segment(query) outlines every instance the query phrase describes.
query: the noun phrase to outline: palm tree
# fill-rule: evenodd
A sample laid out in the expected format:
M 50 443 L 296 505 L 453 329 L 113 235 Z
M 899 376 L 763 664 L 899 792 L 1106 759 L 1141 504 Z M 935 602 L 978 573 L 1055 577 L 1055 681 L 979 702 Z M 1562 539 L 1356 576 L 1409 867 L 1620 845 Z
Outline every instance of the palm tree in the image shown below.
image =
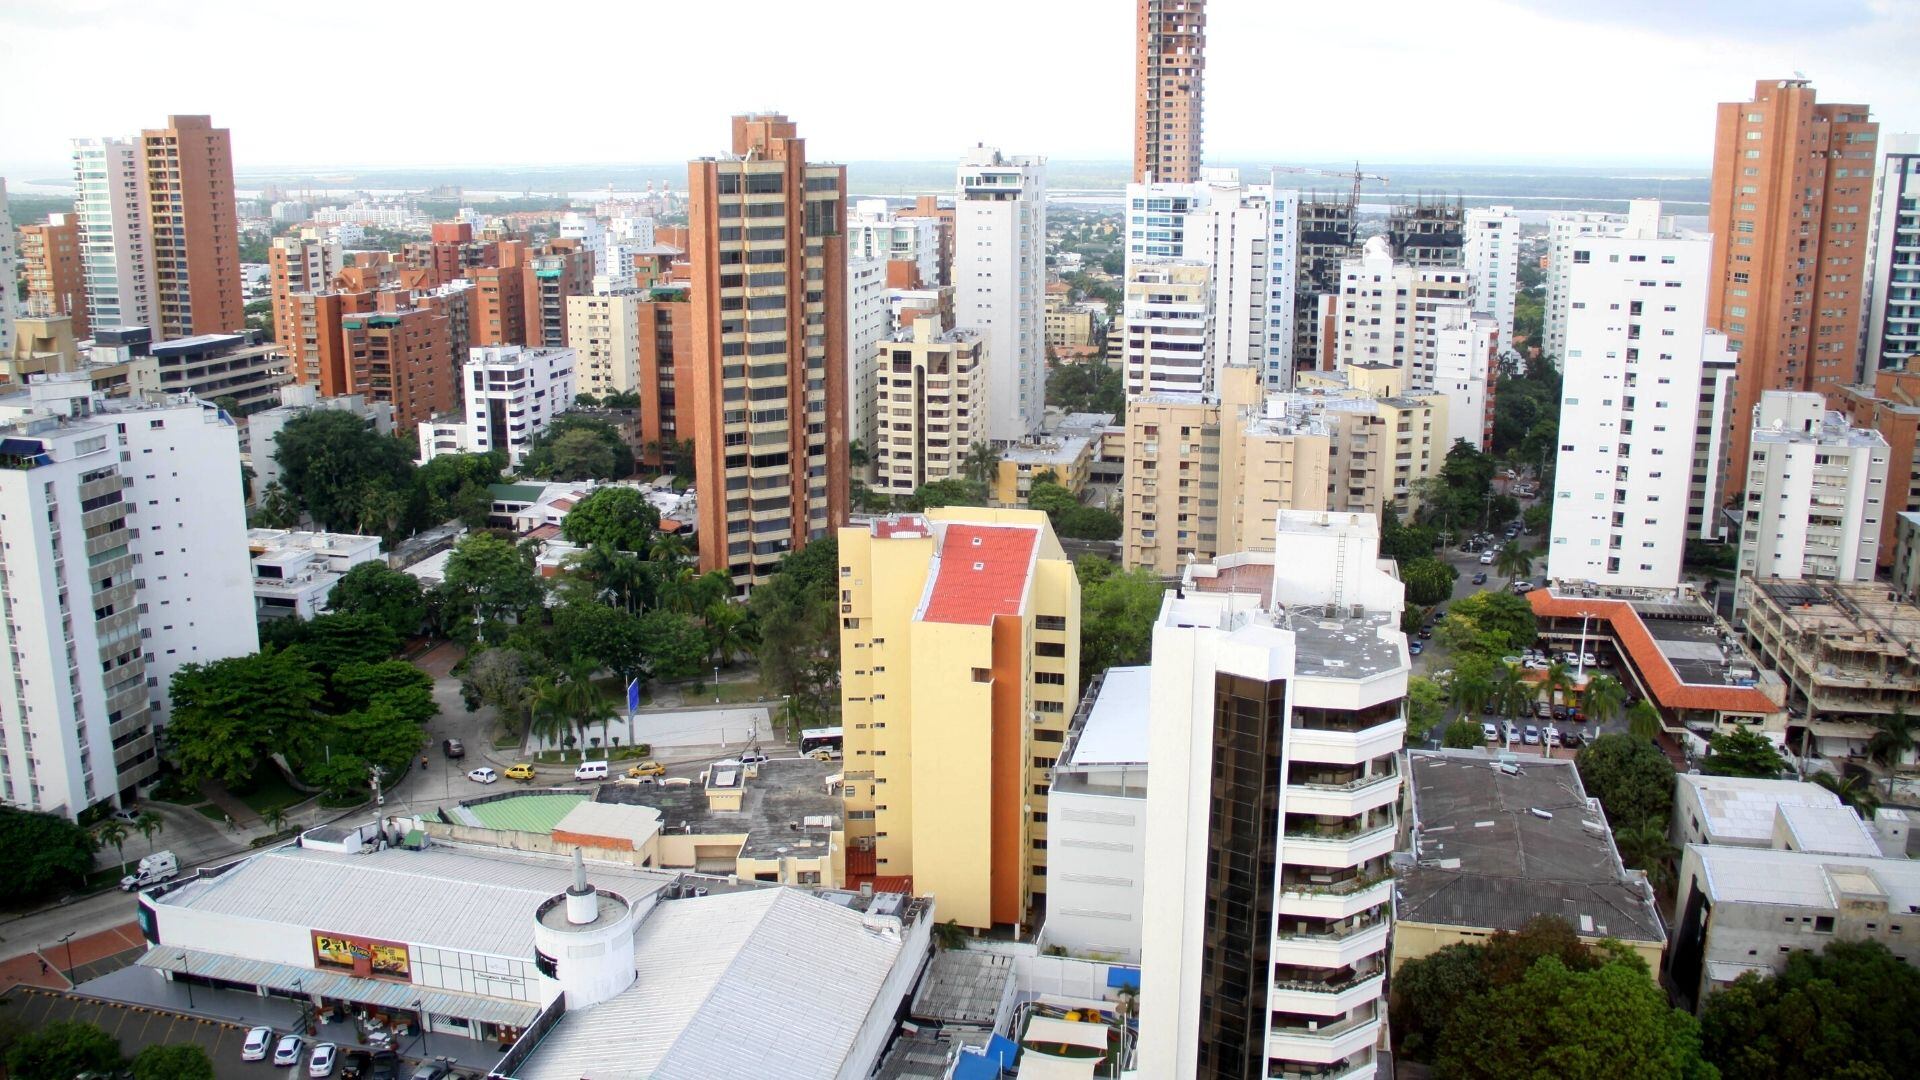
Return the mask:
M 1496 708 L 1503 716 L 1514 717 L 1529 711 L 1535 698 L 1535 691 L 1532 685 L 1525 680 L 1518 669 L 1512 665 L 1504 665 L 1494 677 L 1492 691 L 1492 699 Z
M 729 663 L 747 647 L 746 630 L 746 615 L 743 609 L 727 601 L 718 601 L 707 606 L 703 620 L 716 665 Z
M 1858 771 L 1843 779 L 1830 772 L 1820 771 L 1810 777 L 1811 782 L 1832 792 L 1847 806 L 1855 810 L 1864 818 L 1870 819 L 1874 817 L 1880 804 L 1880 799 L 1866 774 Z
M 1634 702 L 1626 713 L 1629 733 L 1635 737 L 1651 741 L 1656 738 L 1663 725 L 1658 711 L 1651 702 L 1643 698 Z
M 521 699 L 527 710 L 526 736 L 535 736 L 548 741 L 556 740 L 564 731 L 566 721 L 556 710 L 555 703 L 558 699 L 558 682 L 550 675 L 542 674 L 529 679 L 521 691 Z
M 1913 733 L 1914 721 L 1897 705 L 1890 714 L 1875 717 L 1870 721 L 1875 729 L 1867 744 L 1867 756 L 1887 769 L 1887 792 L 1891 797 L 1895 770 L 1914 750 L 1915 744 Z
M 1507 542 L 1500 550 L 1496 558 L 1495 568 L 1497 572 L 1507 577 L 1509 585 L 1514 581 L 1531 575 L 1535 558 L 1532 550 L 1522 546 L 1519 540 L 1515 539 Z
M 962 469 L 967 478 L 990 489 L 998 474 L 1001 457 L 998 451 L 985 442 L 974 442 L 964 457 L 962 463 Z
M 1557 702 L 1565 703 L 1571 701 L 1574 682 L 1568 668 L 1564 663 L 1556 661 L 1550 664 L 1546 671 L 1542 686 L 1547 695 L 1549 703 Z
M 140 833 L 149 845 L 149 855 L 154 853 L 153 835 L 164 831 L 164 820 L 152 811 L 148 810 L 140 812 L 133 823 L 134 830 Z
M 1590 679 L 1583 695 L 1583 708 L 1587 717 L 1597 724 L 1603 724 L 1621 714 L 1626 698 L 1626 688 L 1616 679 L 1610 676 L 1600 675 Z
M 126 868 L 123 847 L 128 835 L 128 830 L 119 820 L 109 819 L 95 829 L 96 841 L 103 846 L 112 845 L 120 857 L 123 875 Z
M 598 691 L 593 685 L 591 679 L 593 672 L 592 664 L 576 664 L 558 685 L 554 705 L 564 719 L 567 729 L 574 733 L 576 745 L 584 746 L 586 729 L 593 723 L 607 719 L 607 713 Z
M 1474 715 L 1493 699 L 1495 688 L 1494 683 L 1485 676 L 1476 672 L 1457 674 L 1449 685 L 1451 695 L 1464 717 Z
M 1628 867 L 1644 870 L 1656 892 L 1664 892 L 1673 879 L 1672 863 L 1676 850 L 1669 840 L 1665 823 L 1653 816 L 1638 824 L 1615 829 L 1615 842 L 1623 862 Z
M 272 835 L 277 835 L 285 829 L 288 820 L 283 807 L 274 806 L 262 815 L 262 819 Z

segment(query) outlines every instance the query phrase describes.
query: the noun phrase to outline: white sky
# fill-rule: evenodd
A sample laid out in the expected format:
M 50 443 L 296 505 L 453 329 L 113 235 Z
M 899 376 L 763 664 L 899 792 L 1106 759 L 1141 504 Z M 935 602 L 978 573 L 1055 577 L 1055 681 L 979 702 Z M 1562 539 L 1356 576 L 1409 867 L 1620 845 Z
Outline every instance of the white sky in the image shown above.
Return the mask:
M 72 136 L 133 133 L 174 113 L 208 113 L 233 132 L 237 168 L 656 163 L 724 150 L 730 113 L 778 108 L 797 121 L 814 157 L 839 160 L 947 160 L 975 141 L 1064 160 L 1123 159 L 1130 155 L 1133 0 L 823 0 L 520 0 L 393 0 L 364 4 L 287 3 L 282 0 L 0 0 L 0 169 L 22 179 L 63 176 Z M 1826 100 L 1869 103 L 1886 132 L 1920 129 L 1920 0 L 1211 0 L 1204 145 L 1209 160 L 1704 165 L 1710 157 L 1714 102 L 1746 98 L 1755 80 L 1805 72 Z

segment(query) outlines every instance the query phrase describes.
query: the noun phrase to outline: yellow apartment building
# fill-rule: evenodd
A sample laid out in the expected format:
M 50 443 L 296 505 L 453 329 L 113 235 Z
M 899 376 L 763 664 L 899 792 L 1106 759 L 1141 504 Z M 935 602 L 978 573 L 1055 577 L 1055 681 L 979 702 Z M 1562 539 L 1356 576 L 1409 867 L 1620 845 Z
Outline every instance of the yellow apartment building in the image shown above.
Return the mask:
M 872 449 L 876 494 L 907 496 L 928 482 L 961 477 L 965 458 L 973 444 L 986 438 L 984 340 L 973 330 L 944 330 L 938 317 L 923 314 L 891 341 L 879 344 L 879 368 L 875 391 L 876 438 Z
M 896 515 L 839 531 L 844 758 L 842 787 L 848 842 L 858 851 L 871 851 L 879 876 L 909 876 L 914 894 L 935 896 L 942 918 L 973 928 L 1031 928 L 1044 907 L 1046 884 L 1046 797 L 1053 765 L 1077 702 L 1079 679 L 1079 582 L 1042 512 L 949 506 L 922 514 Z

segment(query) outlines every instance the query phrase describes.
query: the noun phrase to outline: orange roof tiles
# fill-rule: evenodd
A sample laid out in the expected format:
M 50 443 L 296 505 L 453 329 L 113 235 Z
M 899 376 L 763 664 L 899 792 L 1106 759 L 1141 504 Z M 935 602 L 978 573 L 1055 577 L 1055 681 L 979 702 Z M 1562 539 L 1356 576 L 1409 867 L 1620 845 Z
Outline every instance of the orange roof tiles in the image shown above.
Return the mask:
M 1526 594 L 1536 617 L 1579 617 L 1584 614 L 1606 621 L 1658 704 L 1668 709 L 1694 709 L 1727 712 L 1772 714 L 1783 709 L 1760 690 L 1748 687 L 1690 684 L 1682 682 L 1635 610 L 1626 601 L 1592 598 L 1564 598 L 1551 595 L 1549 589 L 1535 589 Z
M 953 524 L 947 527 L 938 570 L 922 619 L 929 622 L 987 625 L 995 616 L 1020 612 L 1038 535 L 1034 528 Z

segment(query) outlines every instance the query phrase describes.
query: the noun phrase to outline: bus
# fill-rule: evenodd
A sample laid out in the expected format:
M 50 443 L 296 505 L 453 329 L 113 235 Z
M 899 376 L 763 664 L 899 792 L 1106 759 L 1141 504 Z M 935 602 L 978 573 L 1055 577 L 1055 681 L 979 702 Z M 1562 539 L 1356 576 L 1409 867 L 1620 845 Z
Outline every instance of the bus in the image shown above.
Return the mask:
M 842 727 L 836 726 L 826 728 L 804 729 L 801 733 L 799 750 L 803 756 L 823 748 L 829 748 L 837 753 L 842 750 Z

